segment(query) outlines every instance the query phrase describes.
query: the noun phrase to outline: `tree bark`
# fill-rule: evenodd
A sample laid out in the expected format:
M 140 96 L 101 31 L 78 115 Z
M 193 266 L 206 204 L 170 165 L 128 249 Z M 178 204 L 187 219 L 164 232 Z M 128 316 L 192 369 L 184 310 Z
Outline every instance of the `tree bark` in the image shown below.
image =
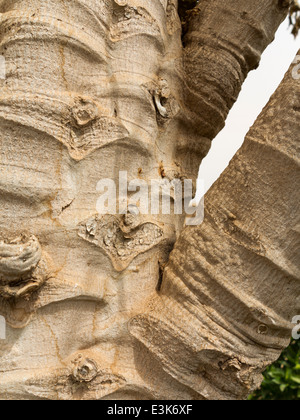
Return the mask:
M 260 56 L 289 10 L 275 0 L 231 1 L 203 1 L 192 14 L 183 47 L 181 40 L 181 27 L 175 0 L 55 0 L 1 0 L 0 5 L 0 54 L 6 58 L 6 79 L 0 81 L 0 172 L 0 312 L 7 320 L 7 339 L 0 342 L 0 399 L 6 399 L 167 399 L 201 399 L 210 396 L 232 398 L 245 394 L 234 386 L 219 393 L 218 385 L 212 384 L 213 392 L 209 395 L 198 385 L 202 370 L 196 374 L 187 349 L 184 369 L 179 361 L 170 368 L 163 348 L 157 360 L 144 337 L 143 322 L 148 323 L 146 303 L 160 284 L 163 270 L 184 223 L 184 215 L 118 215 L 100 217 L 97 213 L 98 182 L 105 177 L 119 183 L 119 171 L 128 171 L 128 181 L 138 178 L 149 184 L 151 180 L 196 179 L 200 162 L 209 150 L 212 139 L 219 132 L 248 72 L 258 65 Z M 186 312 L 192 324 L 183 326 L 183 337 L 200 324 L 197 315 L 190 317 L 197 293 L 187 298 L 191 309 L 185 309 L 182 300 L 188 291 L 179 285 L 180 296 L 172 295 L 180 315 Z M 238 265 L 245 256 L 231 255 L 230 244 L 217 251 L 218 232 L 206 224 L 216 253 L 211 258 L 218 261 L 221 250 L 229 277 L 232 263 Z M 277 352 L 270 350 L 271 356 L 253 345 L 247 355 L 242 345 L 236 362 L 251 366 L 250 359 L 270 361 Z M 263 292 L 253 286 L 253 307 L 270 308 Z M 237 279 L 236 292 L 232 291 L 228 305 L 247 311 L 240 303 L 240 285 Z M 218 350 L 224 356 L 229 352 L 224 344 L 230 335 L 223 327 Z M 163 294 L 155 297 L 155 305 L 162 305 L 172 264 L 172 259 L 163 284 Z M 265 196 L 263 186 L 256 184 L 257 190 L 249 191 L 249 197 Z M 278 237 L 269 236 L 269 231 L 263 234 L 269 240 L 267 252 L 277 244 Z M 216 303 L 213 310 L 226 320 L 220 303 Z M 253 269 L 258 254 L 254 254 L 247 270 Z M 136 316 L 145 310 L 145 317 L 136 324 Z M 193 374 L 188 381 L 185 377 L 187 365 Z M 195 264 L 201 269 L 198 250 L 195 254 Z M 287 342 L 283 331 L 278 348 Z M 253 176 L 260 159 L 248 171 Z M 292 217 L 293 207 L 286 207 L 287 217 Z M 252 250 L 251 235 L 244 240 Z M 206 336 L 204 327 L 203 336 L 197 345 L 199 349 Z M 155 337 L 157 330 L 151 326 L 149 333 Z M 165 330 L 162 321 L 158 319 L 162 335 Z M 255 228 L 258 232 L 266 226 L 258 224 Z M 184 353 L 190 343 L 183 341 Z M 281 272 L 289 269 L 280 263 Z M 177 338 L 168 344 L 177 346 Z M 196 228 L 193 235 L 203 235 Z M 170 293 L 175 290 L 170 279 Z M 259 208 L 254 220 L 259 221 Z M 184 242 L 185 232 L 177 247 Z
M 299 221 L 299 197 L 296 191 L 300 181 L 299 163 L 300 101 L 300 78 L 293 78 L 294 63 L 282 83 L 248 134 L 242 148 L 210 191 L 207 198 L 204 223 L 200 226 L 186 228 L 177 242 L 166 269 L 160 293 L 150 302 L 148 313 L 134 318 L 131 322 L 131 333 L 145 345 L 162 364 L 167 372 L 179 381 L 198 391 L 201 396 L 208 399 L 244 399 L 261 384 L 261 372 L 279 357 L 282 351 L 290 342 L 293 318 L 300 312 Z
M 269 44 L 273 41 L 276 30 L 285 17 L 288 11 L 288 3 L 275 0 L 267 0 L 263 1 L 255 0 L 250 3 L 246 0 L 213 1 L 209 0 L 201 0 L 198 5 L 190 14 L 184 40 L 184 60 L 186 92 L 186 98 L 190 110 L 193 114 L 193 118 L 197 118 L 198 129 L 203 137 L 212 140 L 224 126 L 229 111 L 237 99 L 244 81 L 250 71 L 258 67 L 262 53 Z

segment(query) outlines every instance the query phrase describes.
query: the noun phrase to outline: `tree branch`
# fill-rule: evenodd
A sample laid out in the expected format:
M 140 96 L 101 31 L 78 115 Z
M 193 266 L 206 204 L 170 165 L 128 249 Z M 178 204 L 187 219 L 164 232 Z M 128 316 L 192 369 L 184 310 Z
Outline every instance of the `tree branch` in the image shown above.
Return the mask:
M 183 40 L 185 48 L 184 57 L 184 66 L 186 77 L 185 101 L 192 114 L 191 118 L 197 122 L 200 137 L 207 138 L 211 141 L 223 127 L 229 111 L 237 99 L 248 72 L 258 67 L 262 53 L 273 40 L 278 27 L 286 17 L 289 10 L 289 2 L 274 0 L 227 0 L 201 0 L 196 8 L 190 12 L 185 36 Z
M 160 295 L 156 295 L 149 306 L 148 313 L 134 318 L 131 323 L 131 333 L 148 348 L 162 364 L 165 371 L 176 379 L 197 391 L 200 397 L 211 399 L 242 399 L 260 385 L 263 370 L 278 358 L 283 348 L 287 346 L 291 337 L 292 319 L 300 310 L 299 223 L 299 196 L 296 192 L 299 185 L 300 80 L 292 66 L 283 82 L 248 134 L 245 143 L 228 168 L 208 194 L 205 219 L 201 226 L 186 229 L 178 241 L 166 269 Z

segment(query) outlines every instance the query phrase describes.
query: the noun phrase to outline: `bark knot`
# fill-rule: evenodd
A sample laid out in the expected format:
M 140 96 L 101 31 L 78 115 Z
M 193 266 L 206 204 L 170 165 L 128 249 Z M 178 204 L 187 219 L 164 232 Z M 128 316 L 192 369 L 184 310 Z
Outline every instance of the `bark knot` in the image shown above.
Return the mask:
M 48 278 L 47 262 L 43 256 L 41 246 L 37 238 L 33 236 L 26 238 L 26 236 L 22 236 L 10 242 L 0 242 L 0 296 L 5 299 L 11 299 L 28 298 L 44 284 Z

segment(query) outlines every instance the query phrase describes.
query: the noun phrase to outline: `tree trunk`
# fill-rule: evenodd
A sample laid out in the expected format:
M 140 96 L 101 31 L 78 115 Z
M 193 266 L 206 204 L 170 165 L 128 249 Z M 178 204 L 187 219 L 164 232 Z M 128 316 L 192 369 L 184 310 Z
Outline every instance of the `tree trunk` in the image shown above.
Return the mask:
M 209 195 L 206 219 L 203 226 L 184 231 L 172 256 L 160 292 L 163 270 L 184 223 L 184 215 L 139 215 L 125 214 L 100 216 L 97 212 L 99 181 L 107 177 L 119 185 L 119 171 L 127 171 L 128 181 L 139 179 L 149 185 L 152 180 L 196 179 L 200 162 L 207 153 L 214 137 L 219 132 L 248 72 L 258 66 L 260 57 L 288 12 L 288 7 L 276 0 L 202 1 L 191 15 L 183 47 L 181 37 L 181 27 L 175 0 L 55 0 L 0 0 L 0 53 L 5 57 L 6 79 L 0 81 L 1 156 L 0 161 L 0 312 L 8 323 L 6 340 L 0 341 L 0 399 L 188 399 L 245 397 L 259 382 L 257 375 L 287 344 L 290 316 L 296 312 L 295 294 L 299 296 L 298 270 L 293 248 L 297 239 L 296 213 L 296 195 L 290 194 L 298 176 L 295 153 L 298 128 L 299 97 L 289 76 L 249 136 L 244 149 Z M 286 287 L 286 297 L 279 303 L 282 287 Z M 291 142 L 281 144 L 286 132 Z M 116 207 L 123 208 L 125 204 L 119 200 Z
M 269 364 L 277 360 L 283 350 L 290 343 L 293 318 L 300 312 L 299 224 L 299 198 L 296 193 L 300 180 L 299 164 L 300 100 L 300 78 L 293 79 L 293 64 L 281 85 L 248 134 L 244 144 L 227 169 L 210 191 L 206 200 L 205 221 L 201 226 L 185 229 L 177 242 L 166 269 L 160 293 L 149 302 L 147 311 L 131 320 L 131 333 L 144 344 L 163 365 L 165 371 L 181 382 L 198 391 L 202 397 L 212 399 L 244 399 L 261 384 L 261 374 Z

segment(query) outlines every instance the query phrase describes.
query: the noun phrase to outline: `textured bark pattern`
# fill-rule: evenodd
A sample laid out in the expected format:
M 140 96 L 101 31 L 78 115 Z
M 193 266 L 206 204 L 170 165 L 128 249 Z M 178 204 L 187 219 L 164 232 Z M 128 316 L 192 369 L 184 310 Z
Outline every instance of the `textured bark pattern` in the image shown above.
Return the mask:
M 177 236 L 182 228 L 184 218 L 165 215 L 133 217 L 128 215 L 100 217 L 96 211 L 98 181 L 106 177 L 118 181 L 119 171 L 128 170 L 128 181 L 139 177 L 147 182 L 151 179 L 196 178 L 200 161 L 208 152 L 212 138 L 221 127 L 247 73 L 269 42 L 287 11 L 278 7 L 277 1 L 238 1 L 239 7 L 229 2 L 227 9 L 215 7 L 215 1 L 203 9 L 203 20 L 199 24 L 217 70 L 213 72 L 203 48 L 196 58 L 194 51 L 199 42 L 192 20 L 184 51 L 181 41 L 181 28 L 175 0 L 0 0 L 0 53 L 6 60 L 6 80 L 0 80 L 0 242 L 0 312 L 8 322 L 7 339 L 0 342 L 0 399 L 71 399 L 132 398 L 192 399 L 205 397 L 197 385 L 201 376 L 191 376 L 188 383 L 162 367 L 161 362 L 128 332 L 128 322 L 140 313 L 161 280 L 161 275 Z M 209 19 L 215 20 L 221 48 L 213 51 L 210 32 L 205 27 Z M 226 33 L 229 22 L 236 28 L 232 33 Z M 243 43 L 235 43 L 236 34 L 244 39 Z M 247 15 L 242 21 L 238 16 L 244 11 Z M 228 53 L 229 37 L 234 37 Z
M 287 1 L 285 7 L 279 0 L 254 0 L 250 2 L 246 0 L 201 0 L 198 6 L 190 13 L 187 33 L 184 38 L 185 51 L 184 58 L 184 67 L 187 75 L 186 84 L 186 99 L 192 112 L 199 122 L 200 132 L 203 137 L 212 140 L 223 127 L 229 111 L 237 99 L 242 85 L 249 71 L 258 67 L 261 55 L 265 48 L 273 41 L 276 30 L 287 14 L 288 9 Z
M 137 346 L 128 332 L 127 321 L 140 310 L 140 305 L 157 286 L 160 276 L 159 264 L 165 264 L 183 220 L 183 216 L 99 216 L 95 208 L 99 194 L 96 189 L 99 179 L 108 178 L 118 181 L 119 171 L 128 170 L 128 180 L 139 178 L 147 180 L 191 176 L 175 158 L 175 144 L 166 139 L 174 137 L 185 116 L 181 109 L 181 95 L 172 63 L 182 55 L 181 26 L 174 1 L 73 0 L 69 1 L 30 0 L 12 1 L 0 0 L 0 51 L 6 58 L 6 80 L 1 80 L 0 105 L 1 138 L 0 177 L 1 238 L 0 249 L 0 310 L 8 322 L 7 340 L 1 341 L 0 378 L 0 396 L 4 399 L 27 398 L 84 399 L 105 397 L 118 392 L 117 398 L 161 398 L 176 397 L 177 392 L 189 398 L 191 393 L 182 386 L 171 388 L 169 376 L 157 374 L 149 379 Z M 182 139 L 188 139 L 188 133 L 182 133 Z
M 204 224 L 199 227 L 186 229 L 178 240 L 166 270 L 160 294 L 151 301 L 148 315 L 141 315 L 132 320 L 131 331 L 163 364 L 165 370 L 181 382 L 197 390 L 202 397 L 212 399 L 244 398 L 260 384 L 262 371 L 279 357 L 280 353 L 290 342 L 293 318 L 300 310 L 299 222 L 299 197 L 297 190 L 300 180 L 299 161 L 300 105 L 300 80 L 293 80 L 291 68 L 281 85 L 248 134 L 245 143 L 228 168 L 208 194 Z

